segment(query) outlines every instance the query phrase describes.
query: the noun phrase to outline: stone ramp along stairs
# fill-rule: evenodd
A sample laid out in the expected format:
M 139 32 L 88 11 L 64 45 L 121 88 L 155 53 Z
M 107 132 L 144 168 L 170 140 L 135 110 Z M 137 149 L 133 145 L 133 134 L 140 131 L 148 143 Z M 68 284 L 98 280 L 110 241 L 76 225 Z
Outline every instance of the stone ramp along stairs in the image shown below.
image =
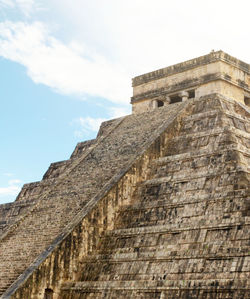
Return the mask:
M 169 109 L 162 109 L 153 114 L 149 113 L 128 116 L 117 121 L 109 128 L 105 128 L 90 149 L 85 151 L 76 158 L 69 162 L 63 173 L 56 177 L 47 175 L 46 179 L 35 185 L 37 191 L 32 190 L 32 194 L 26 191 L 27 195 L 22 193 L 18 200 L 28 200 L 30 195 L 34 203 L 26 213 L 20 217 L 3 232 L 0 238 L 0 294 L 3 298 L 10 296 L 3 293 L 21 276 L 21 280 L 26 279 L 23 273 L 41 254 L 50 248 L 54 240 L 62 239 L 70 230 L 72 222 L 95 203 L 97 196 L 102 197 L 119 178 L 142 151 L 160 134 L 185 106 L 185 104 L 172 105 Z
M 108 134 L 98 138 L 90 151 L 83 153 L 69 165 L 65 172 L 56 178 L 47 178 L 41 184 L 47 183 L 46 191 L 41 193 L 32 208 L 3 234 L 0 243 L 0 290 L 1 298 L 44 298 L 45 289 L 53 290 L 53 298 L 71 299 L 94 298 L 157 298 L 206 299 L 249 298 L 250 290 L 249 226 L 250 222 L 249 203 L 250 127 L 249 110 L 242 105 L 219 95 L 215 94 L 201 98 L 156 109 L 152 112 L 124 117 Z
M 114 221 L 114 228 L 101 236 L 96 249 L 81 261 L 82 267 L 74 281 L 63 283 L 61 294 L 61 298 L 160 298 L 194 298 L 250 298 L 250 277 L 249 226 L 250 222 L 249 203 L 250 127 L 249 112 L 236 103 L 219 97 L 208 98 L 193 101 L 192 112 L 183 119 L 179 133 L 171 139 L 167 147 L 163 148 L 161 156 L 150 163 L 148 179 L 140 183 L 131 202 L 117 211 Z

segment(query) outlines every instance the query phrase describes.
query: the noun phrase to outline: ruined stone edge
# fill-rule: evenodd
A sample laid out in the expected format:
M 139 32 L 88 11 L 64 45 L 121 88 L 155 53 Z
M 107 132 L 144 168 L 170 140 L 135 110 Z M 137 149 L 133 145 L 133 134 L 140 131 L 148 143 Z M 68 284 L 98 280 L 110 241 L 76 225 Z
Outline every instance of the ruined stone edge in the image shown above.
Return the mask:
M 250 74 L 250 66 L 249 64 L 238 59 L 222 51 L 217 51 L 203 56 L 180 63 L 164 68 L 135 77 L 132 80 L 132 86 L 134 87 L 139 85 L 145 83 L 171 75 L 181 72 L 185 71 L 204 65 L 218 61 L 223 61 L 236 67 Z
M 143 148 L 139 151 L 137 155 L 133 157 L 121 171 L 117 174 L 105 185 L 101 191 L 88 202 L 84 208 L 84 210 L 79 212 L 76 216 L 73 222 L 72 222 L 65 228 L 63 232 L 56 237 L 49 247 L 46 248 L 39 256 L 19 277 L 5 292 L 0 299 L 6 299 L 10 298 L 17 290 L 21 285 L 25 283 L 32 274 L 49 255 L 61 242 L 67 238 L 67 237 L 72 231 L 95 206 L 99 200 L 103 198 L 110 190 L 126 173 L 132 166 L 136 160 L 144 154 L 144 153 L 155 140 L 159 136 L 167 129 L 169 125 L 184 113 L 188 107 L 192 104 L 192 101 L 188 101 L 183 103 L 181 108 L 174 111 L 176 112 L 165 121 L 156 131 L 151 137 L 143 146 Z
M 174 122 L 177 118 L 181 116 L 196 99 L 192 99 L 192 100 L 184 102 L 183 103 L 179 110 L 175 111 L 174 115 L 170 116 L 156 131 L 151 137 L 144 145 L 140 152 L 133 158 L 129 161 L 126 167 L 125 167 L 106 184 L 100 192 L 89 201 L 85 207 L 84 211 L 79 212 L 74 221 L 69 224 L 64 230 L 63 232 L 56 237 L 49 247 L 46 248 L 38 257 L 19 277 L 5 292 L 0 299 L 9 299 L 16 291 L 21 285 L 25 283 L 32 274 L 49 255 L 61 242 L 65 240 L 72 231 L 83 219 L 87 215 L 100 199 L 104 197 L 110 190 L 125 174 L 132 166 L 138 158 L 142 156 L 152 144 L 155 140 L 158 137 L 167 129 L 170 124 Z M 230 98 L 221 95 L 217 93 L 213 93 L 199 98 L 204 100 L 213 97 L 217 97 L 220 99 L 225 100 L 236 103 L 242 107 L 245 110 L 250 113 L 250 109 L 246 106 Z
M 114 130 L 122 123 L 125 118 L 126 117 L 119 117 L 121 118 L 117 118 L 117 122 L 113 128 L 106 134 L 103 135 L 98 138 L 96 144 L 92 147 L 88 149 L 87 150 L 83 155 L 83 156 L 78 159 L 72 163 L 71 167 L 61 175 L 58 179 L 58 181 L 60 181 L 64 178 L 72 171 L 78 166 L 77 165 L 83 161 L 94 149 L 97 145 L 109 135 Z M 33 212 L 33 211 L 39 203 L 39 199 L 34 205 L 32 205 L 30 209 L 22 216 L 15 222 L 8 227 L 7 230 L 3 232 L 3 233 L 0 237 L 0 242 L 5 238 L 6 238 L 11 231 L 16 228 L 18 224 L 22 222 L 23 219 Z M 37 185 L 43 186 L 47 186 L 57 180 L 54 178 L 50 179 L 42 180 L 41 181 L 25 184 L 23 187 L 27 188 L 32 185 L 36 186 Z M 16 198 L 18 199 L 19 194 Z M 45 195 L 48 193 L 46 191 Z
M 241 83 L 243 82 L 236 82 L 232 80 L 230 76 L 218 73 L 216 73 L 212 74 L 206 75 L 200 78 L 189 80 L 184 80 L 174 85 L 171 85 L 165 88 L 163 88 L 139 94 L 135 96 L 131 97 L 131 104 L 138 102 L 145 99 L 159 96 L 164 94 L 177 92 L 183 89 L 188 88 L 193 88 L 202 84 L 208 83 L 213 81 L 222 80 L 227 82 L 238 87 L 242 88 L 248 92 L 250 92 L 249 86 L 246 84 Z

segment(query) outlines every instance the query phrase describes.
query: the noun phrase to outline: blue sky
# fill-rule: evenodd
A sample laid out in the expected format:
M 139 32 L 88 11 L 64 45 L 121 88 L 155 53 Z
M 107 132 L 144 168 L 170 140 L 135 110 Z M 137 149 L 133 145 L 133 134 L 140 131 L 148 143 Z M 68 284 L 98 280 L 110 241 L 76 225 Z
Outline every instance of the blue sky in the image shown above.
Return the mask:
M 78 141 L 95 138 L 99 126 L 102 121 L 130 113 L 130 98 L 132 94 L 131 80 L 134 76 L 209 53 L 212 49 L 217 50 L 221 49 L 249 63 L 250 44 L 249 39 L 249 11 L 250 5 L 248 0 L 228 1 L 215 1 L 181 0 L 177 1 L 159 0 L 73 0 L 0 0 L 0 81 L 1 86 L 0 135 L 1 139 L 0 156 L 0 203 L 13 201 L 23 184 L 39 180 L 52 162 L 68 159 Z

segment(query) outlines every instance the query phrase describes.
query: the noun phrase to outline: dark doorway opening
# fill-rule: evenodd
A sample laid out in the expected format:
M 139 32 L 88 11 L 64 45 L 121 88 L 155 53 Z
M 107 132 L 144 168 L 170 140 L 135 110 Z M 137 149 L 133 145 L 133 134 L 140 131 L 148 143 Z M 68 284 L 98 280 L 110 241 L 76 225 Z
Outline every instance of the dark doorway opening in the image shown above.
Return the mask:
M 160 100 L 157 100 L 157 107 L 161 107 L 164 106 L 164 102 Z
M 44 295 L 44 299 L 53 299 L 53 290 L 49 288 L 46 288 L 45 291 Z
M 244 97 L 244 102 L 246 106 L 250 107 L 250 97 Z
M 182 97 L 181 97 L 177 95 L 172 95 L 174 96 L 170 96 L 170 104 L 177 103 L 177 102 L 181 102 L 182 101 Z
M 188 98 L 192 99 L 190 98 L 195 98 L 195 90 L 191 90 L 189 91 L 188 92 L 189 95 Z

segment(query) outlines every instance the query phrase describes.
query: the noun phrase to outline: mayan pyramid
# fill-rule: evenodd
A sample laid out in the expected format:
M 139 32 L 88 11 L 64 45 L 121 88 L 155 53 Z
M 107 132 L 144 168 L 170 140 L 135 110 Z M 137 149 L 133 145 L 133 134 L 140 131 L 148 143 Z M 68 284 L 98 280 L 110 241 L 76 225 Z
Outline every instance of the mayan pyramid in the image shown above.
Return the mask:
M 0 298 L 31 299 L 98 299 L 102 298 L 123 299 L 250 299 L 250 248 L 249 244 L 250 200 L 249 196 L 250 178 L 250 65 L 219 51 L 133 78 L 132 115 L 104 122 L 101 126 L 96 139 L 78 143 L 69 160 L 52 163 L 41 181 L 24 185 L 15 202 L 0 205 Z

